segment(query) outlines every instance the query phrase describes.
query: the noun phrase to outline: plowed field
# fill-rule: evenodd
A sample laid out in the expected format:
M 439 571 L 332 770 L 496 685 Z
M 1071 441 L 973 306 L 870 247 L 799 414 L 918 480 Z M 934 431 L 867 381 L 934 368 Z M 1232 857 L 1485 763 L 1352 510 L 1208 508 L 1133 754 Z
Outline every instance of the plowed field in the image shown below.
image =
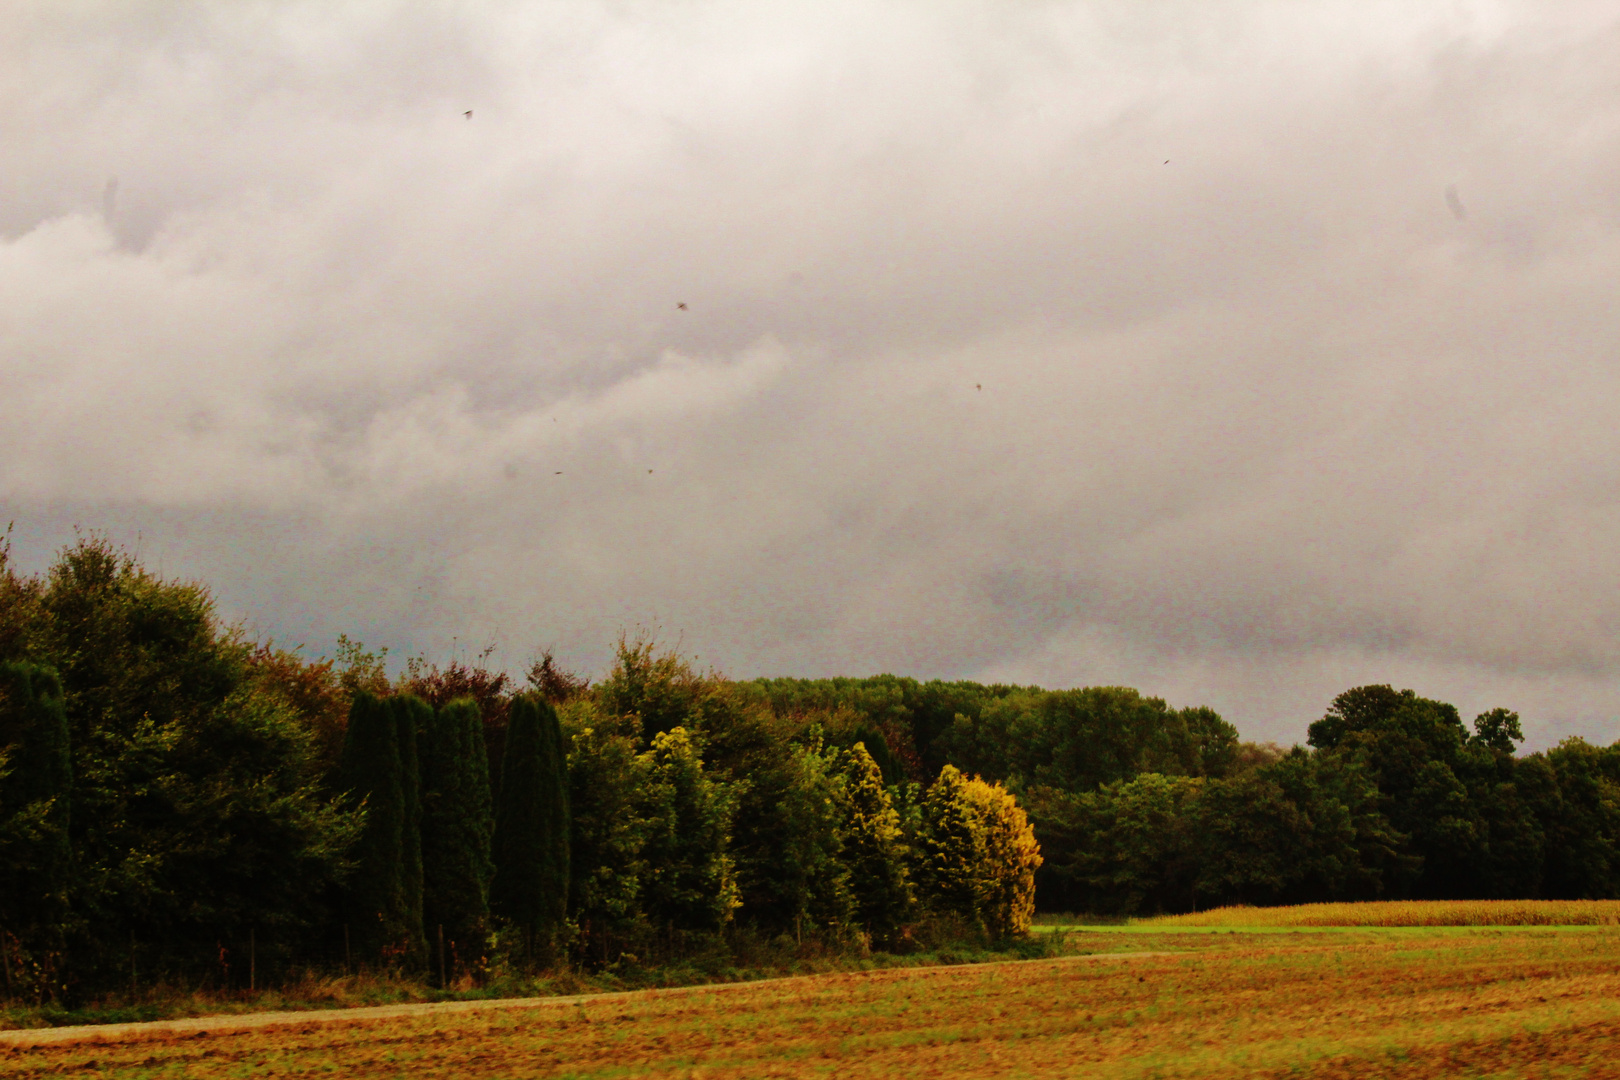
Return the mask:
M 0 1072 L 14 1076 L 181 1077 L 330 1076 L 353 1077 L 1020 1077 L 1263 1077 L 1620 1076 L 1620 930 L 1594 928 L 1550 931 L 1531 928 L 1358 930 L 1243 933 L 1087 934 L 1087 943 L 1101 949 L 1171 950 L 1124 963 L 1075 960 L 826 976 L 715 991 L 702 990 L 527 1008 L 284 1025 L 226 1034 L 159 1034 L 0 1051 Z

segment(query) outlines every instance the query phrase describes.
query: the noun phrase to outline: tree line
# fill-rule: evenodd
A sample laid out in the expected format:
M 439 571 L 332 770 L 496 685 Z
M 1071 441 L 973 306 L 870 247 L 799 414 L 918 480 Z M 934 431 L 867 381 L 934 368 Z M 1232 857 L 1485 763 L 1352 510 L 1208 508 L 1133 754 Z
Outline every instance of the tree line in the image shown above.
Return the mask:
M 594 686 L 541 659 L 522 684 L 475 663 L 412 663 L 390 678 L 382 655 L 344 638 L 334 658 L 310 661 L 219 624 L 205 588 L 160 579 L 102 539 L 90 537 L 65 550 L 44 575 L 19 576 L 0 550 L 0 951 L 10 992 L 66 997 L 162 979 L 224 987 L 303 967 L 391 968 L 435 978 L 479 978 L 494 966 L 607 965 L 716 947 L 740 937 L 823 949 L 904 948 L 920 924 L 996 939 L 1026 931 L 1040 852 L 1022 808 L 1004 786 L 946 768 L 926 782 L 884 779 L 888 751 L 874 731 L 871 753 L 847 711 L 778 712 L 756 687 L 703 672 L 648 642 L 623 641 L 609 676 Z
M 89 537 L 66 549 L 45 574 L 20 576 L 0 549 L 0 957 L 13 992 L 68 994 L 159 977 L 241 986 L 245 969 L 390 967 L 448 978 L 478 977 L 499 964 L 609 966 L 759 940 L 801 947 L 906 949 L 931 927 L 998 938 L 1026 930 L 1033 909 L 1120 914 L 1178 911 L 1221 904 L 1406 897 L 1620 897 L 1620 750 L 1571 739 L 1544 753 L 1521 755 L 1519 717 L 1495 708 L 1465 726 L 1455 707 L 1383 685 L 1343 692 L 1293 749 L 1250 743 L 1210 708 L 1176 708 L 1126 687 L 1061 690 L 896 677 L 729 680 L 643 641 L 621 641 L 612 670 L 594 685 L 542 659 L 519 681 L 476 660 L 438 666 L 416 658 L 390 676 L 385 656 L 343 638 L 334 657 L 311 660 L 220 624 L 204 587 L 160 579 L 105 541 Z
M 885 735 L 898 765 L 921 775 L 945 762 L 1003 784 L 1026 807 L 1045 860 L 1037 875 L 1037 903 L 1045 910 L 1121 914 L 1176 912 L 1229 904 L 1272 904 L 1383 898 L 1620 898 L 1620 742 L 1603 748 L 1574 737 L 1543 753 L 1520 755 L 1521 718 L 1503 707 L 1489 710 L 1465 725 L 1455 706 L 1383 684 L 1345 690 L 1308 729 L 1306 744 L 1289 749 L 1241 741 L 1235 728 L 1206 707 L 1176 709 L 1127 687 L 1062 690 L 879 678 L 765 681 L 760 684 L 780 708 L 846 708 Z

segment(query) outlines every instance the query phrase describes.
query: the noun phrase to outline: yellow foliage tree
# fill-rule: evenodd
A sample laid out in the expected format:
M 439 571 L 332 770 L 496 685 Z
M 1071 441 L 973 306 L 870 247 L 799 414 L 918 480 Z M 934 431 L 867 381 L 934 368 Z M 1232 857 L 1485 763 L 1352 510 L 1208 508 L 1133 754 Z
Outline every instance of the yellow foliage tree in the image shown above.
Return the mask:
M 998 783 L 990 784 L 976 777 L 963 785 L 963 795 L 975 809 L 983 839 L 982 885 L 979 891 L 980 919 L 993 937 L 1004 937 L 1028 933 L 1034 908 L 1035 872 L 1043 862 L 1032 827 L 1015 797 Z
M 1034 873 L 1042 861 L 1032 827 L 1016 799 L 999 784 L 964 777 L 954 766 L 946 765 L 928 793 L 924 807 L 923 859 L 918 874 L 928 899 L 934 908 L 963 916 L 982 926 L 993 937 L 1005 937 L 1028 932 L 1034 908 Z

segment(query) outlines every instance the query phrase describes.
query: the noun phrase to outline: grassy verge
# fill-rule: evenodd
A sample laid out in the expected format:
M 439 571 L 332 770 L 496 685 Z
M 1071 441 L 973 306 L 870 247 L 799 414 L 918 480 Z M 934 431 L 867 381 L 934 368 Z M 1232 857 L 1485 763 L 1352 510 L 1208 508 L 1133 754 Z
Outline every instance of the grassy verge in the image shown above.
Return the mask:
M 970 939 L 934 942 L 905 953 L 871 952 L 807 942 L 803 946 L 744 939 L 674 960 L 649 965 L 628 957 L 600 971 L 561 969 L 529 974 L 497 970 L 481 981 L 466 979 L 448 988 L 438 988 L 426 979 L 398 973 L 343 975 L 315 972 L 264 991 L 223 993 L 159 984 L 133 996 L 123 992 L 104 995 L 72 1008 L 50 1003 L 9 1002 L 0 1007 L 0 1029 L 119 1023 L 271 1011 L 295 1011 L 443 1001 L 541 997 L 754 981 L 789 976 L 942 966 L 1052 957 L 1099 951 L 1097 943 L 1077 940 L 1062 932 L 1049 932 L 995 944 Z

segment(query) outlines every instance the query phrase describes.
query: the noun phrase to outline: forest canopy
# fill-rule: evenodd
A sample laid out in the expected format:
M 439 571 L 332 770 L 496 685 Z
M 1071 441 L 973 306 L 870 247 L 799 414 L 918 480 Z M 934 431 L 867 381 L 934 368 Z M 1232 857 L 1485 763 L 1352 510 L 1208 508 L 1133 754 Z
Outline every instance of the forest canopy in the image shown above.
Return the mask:
M 542 656 L 521 679 L 485 668 L 485 657 L 439 665 L 418 657 L 391 675 L 382 655 L 344 638 L 333 658 L 307 658 L 220 623 L 206 587 L 160 579 L 106 540 L 90 536 L 67 548 L 43 575 L 21 576 L 0 550 L 0 937 L 8 979 L 53 997 L 127 978 L 136 968 L 228 983 L 244 937 L 253 934 L 264 970 L 355 964 L 479 973 L 499 954 L 526 964 L 602 964 L 744 934 L 831 947 L 901 949 L 942 925 L 994 940 L 1027 931 L 1033 908 L 1118 914 L 1180 911 L 1221 904 L 1408 897 L 1611 897 L 1620 895 L 1620 749 L 1573 740 L 1524 756 L 1518 715 L 1498 707 L 1465 724 L 1453 706 L 1382 685 L 1340 693 L 1292 750 L 1243 742 L 1236 728 L 1207 707 L 1176 707 L 1123 686 L 1059 690 L 896 677 L 728 680 L 646 640 L 621 639 L 612 669 L 593 684 Z

